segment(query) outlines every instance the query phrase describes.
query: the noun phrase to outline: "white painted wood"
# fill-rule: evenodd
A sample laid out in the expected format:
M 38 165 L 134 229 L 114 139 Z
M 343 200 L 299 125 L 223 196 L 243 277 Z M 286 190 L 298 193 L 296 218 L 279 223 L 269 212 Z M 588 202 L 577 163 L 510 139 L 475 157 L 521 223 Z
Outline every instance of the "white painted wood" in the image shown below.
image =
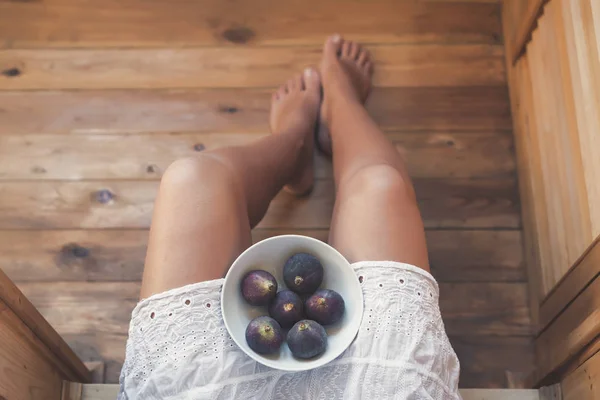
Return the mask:
M 540 400 L 538 390 L 532 389 L 461 389 L 460 392 L 464 400 Z M 82 400 L 114 400 L 118 394 L 119 385 L 115 384 L 83 384 Z

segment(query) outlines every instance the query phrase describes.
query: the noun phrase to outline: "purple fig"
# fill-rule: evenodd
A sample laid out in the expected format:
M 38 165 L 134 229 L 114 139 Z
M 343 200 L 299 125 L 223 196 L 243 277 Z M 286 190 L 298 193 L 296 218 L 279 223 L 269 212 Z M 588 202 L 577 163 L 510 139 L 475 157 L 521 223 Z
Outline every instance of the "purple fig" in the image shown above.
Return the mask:
M 305 253 L 298 253 L 291 256 L 286 262 L 284 266 L 283 277 L 288 288 L 299 294 L 313 293 L 322 283 L 324 272 L 323 267 L 319 260 L 313 255 Z
M 330 325 L 340 320 L 344 314 L 345 308 L 345 303 L 341 295 L 333 290 L 325 289 L 321 289 L 316 291 L 313 295 L 309 297 L 305 304 L 305 311 L 308 317 L 323 325 Z
M 289 328 L 299 321 L 304 318 L 304 305 L 301 299 L 297 294 L 290 290 L 284 290 L 277 293 L 269 307 L 269 315 L 273 318 L 284 328 Z
M 267 316 L 261 316 L 252 320 L 247 327 L 245 335 L 247 343 L 251 349 L 260 354 L 270 354 L 278 351 L 284 339 L 283 333 L 280 325 L 273 319 Z
M 327 344 L 327 335 L 325 329 L 321 325 L 314 321 L 308 320 L 301 320 L 294 325 L 288 332 L 287 339 L 288 346 L 295 357 L 305 359 L 311 358 L 321 354 L 326 350 Z
M 250 304 L 254 306 L 263 306 L 268 304 L 275 296 L 277 292 L 277 282 L 271 273 L 261 270 L 255 270 L 247 273 L 242 282 L 241 287 L 242 294 L 245 300 Z

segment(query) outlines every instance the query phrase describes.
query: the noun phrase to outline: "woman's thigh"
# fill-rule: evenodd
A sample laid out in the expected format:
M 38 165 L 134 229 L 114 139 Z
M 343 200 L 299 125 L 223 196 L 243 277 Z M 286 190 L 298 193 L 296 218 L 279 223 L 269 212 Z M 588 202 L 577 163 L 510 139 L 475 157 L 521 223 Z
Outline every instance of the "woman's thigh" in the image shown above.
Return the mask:
M 400 172 L 390 166 L 383 164 L 365 167 L 348 178 L 339 182 L 330 233 L 330 243 L 340 251 L 350 262 L 369 261 L 395 261 L 414 265 L 429 272 L 429 265 L 423 224 L 411 183 L 406 181 Z
M 238 255 L 251 244 L 250 226 L 243 191 L 232 171 L 217 159 L 208 156 L 176 161 L 167 170 L 162 178 L 154 209 L 144 270 L 141 294 L 142 298 L 171 289 L 198 282 L 221 278 Z

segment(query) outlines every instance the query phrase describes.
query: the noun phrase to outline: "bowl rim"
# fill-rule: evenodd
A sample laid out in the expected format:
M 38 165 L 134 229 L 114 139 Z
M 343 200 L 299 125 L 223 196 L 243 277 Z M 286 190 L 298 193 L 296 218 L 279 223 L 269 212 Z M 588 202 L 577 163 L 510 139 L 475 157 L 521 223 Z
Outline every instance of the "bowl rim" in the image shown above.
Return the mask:
M 298 366 L 282 366 L 276 361 L 266 363 L 264 359 L 259 358 L 257 354 L 245 350 L 232 333 L 224 310 L 225 298 L 225 287 L 228 283 L 228 278 L 230 278 L 230 274 L 234 267 L 244 255 L 255 247 L 265 242 L 277 240 L 285 237 L 290 238 L 297 238 L 314 242 L 319 246 L 325 246 L 334 251 L 341 259 L 345 261 L 345 265 L 352 271 L 351 263 L 336 249 L 327 243 L 309 236 L 293 234 L 286 234 L 270 237 L 262 240 L 250 246 L 239 255 L 231 265 L 225 276 L 220 296 L 222 318 L 228 334 L 242 352 L 261 364 L 274 369 L 283 371 L 296 372 L 311 370 L 318 368 L 327 364 L 339 357 L 353 343 L 357 336 L 362 322 L 364 311 L 364 299 L 362 289 L 358 277 L 356 279 L 356 286 L 360 294 L 359 309 L 359 317 L 355 323 L 356 327 L 351 325 L 345 328 L 355 330 L 348 343 L 341 347 L 339 351 L 330 353 L 327 357 L 322 357 L 308 368 L 303 368 L 302 363 L 294 364 Z

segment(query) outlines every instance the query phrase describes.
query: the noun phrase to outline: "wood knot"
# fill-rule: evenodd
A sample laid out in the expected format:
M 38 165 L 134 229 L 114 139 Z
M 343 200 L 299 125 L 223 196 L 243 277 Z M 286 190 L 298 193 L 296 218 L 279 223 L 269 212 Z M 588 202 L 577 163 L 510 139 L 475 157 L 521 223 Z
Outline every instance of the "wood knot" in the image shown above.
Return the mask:
M 110 202 L 114 199 L 114 195 L 111 191 L 106 189 L 102 189 L 92 194 L 93 200 L 100 203 L 105 204 Z
M 255 36 L 255 32 L 249 28 L 245 27 L 240 27 L 236 28 L 230 28 L 226 30 L 222 33 L 222 37 L 226 40 L 232 43 L 239 44 L 245 44 L 249 41 Z
M 13 67 L 15 68 L 10 68 L 2 71 L 2 75 L 3 75 L 10 78 L 15 77 L 17 77 L 21 75 L 21 71 L 19 68 Z
M 31 171 L 36 174 L 43 174 L 47 172 L 48 171 L 44 168 L 40 166 L 35 166 L 33 167 L 32 167 Z
M 64 256 L 68 257 L 77 258 L 87 258 L 90 254 L 90 250 L 75 243 L 69 243 L 64 246 L 61 250 Z
M 453 146 L 454 146 L 455 142 L 452 140 L 447 140 L 446 143 L 446 145 L 450 147 Z
M 158 168 L 156 165 L 152 164 L 151 164 L 147 166 L 146 171 L 146 172 L 151 174 L 156 172 Z
M 220 105 L 218 108 L 218 110 L 220 113 L 224 113 L 233 114 L 238 112 L 239 110 L 237 107 L 233 106 Z
M 199 152 L 205 150 L 205 146 L 201 143 L 198 143 L 193 146 L 194 150 Z

